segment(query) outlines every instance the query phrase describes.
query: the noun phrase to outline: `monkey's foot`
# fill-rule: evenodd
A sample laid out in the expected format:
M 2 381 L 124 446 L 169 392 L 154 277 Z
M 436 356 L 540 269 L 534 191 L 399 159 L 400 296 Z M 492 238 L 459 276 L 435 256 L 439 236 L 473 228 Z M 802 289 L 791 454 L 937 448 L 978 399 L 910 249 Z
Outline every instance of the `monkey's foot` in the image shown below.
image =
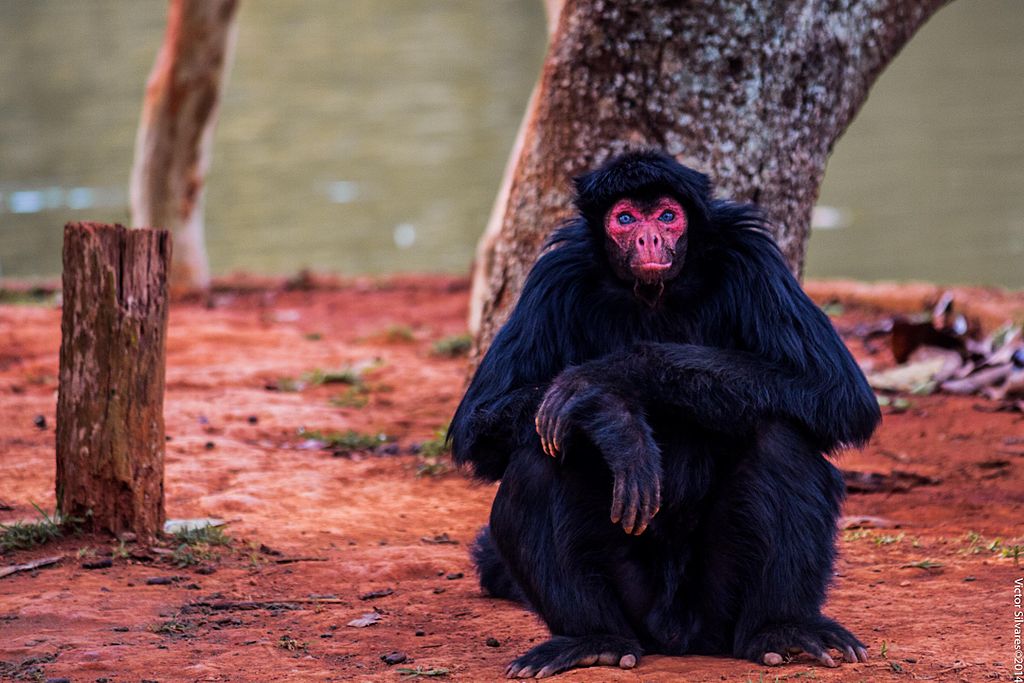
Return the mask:
M 845 628 L 827 617 L 822 616 L 807 622 L 792 622 L 767 626 L 751 639 L 741 653 L 743 657 L 752 661 L 770 666 L 778 666 L 792 659 L 791 655 L 803 652 L 813 657 L 828 668 L 840 666 L 829 653 L 832 648 L 841 652 L 845 661 L 852 663 L 867 661 L 868 657 L 865 645 Z
M 595 635 L 578 637 L 556 636 L 530 650 L 512 662 L 507 668 L 505 672 L 507 678 L 546 678 L 573 668 L 599 665 L 610 666 L 617 666 L 623 669 L 631 669 L 636 666 L 642 653 L 639 644 L 627 638 L 608 635 Z

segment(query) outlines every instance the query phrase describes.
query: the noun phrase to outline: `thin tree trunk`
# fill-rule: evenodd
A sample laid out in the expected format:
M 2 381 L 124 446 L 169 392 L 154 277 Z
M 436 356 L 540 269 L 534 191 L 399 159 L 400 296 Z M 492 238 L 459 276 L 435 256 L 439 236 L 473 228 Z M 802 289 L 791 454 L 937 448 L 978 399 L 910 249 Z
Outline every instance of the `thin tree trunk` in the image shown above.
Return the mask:
M 63 295 L 56 446 L 56 497 L 61 515 L 80 518 L 87 528 L 118 533 L 130 530 L 142 538 L 155 536 L 164 522 L 164 427 L 163 410 L 168 273 L 172 246 L 167 230 L 136 229 L 93 223 L 70 223 L 65 227 L 63 261 Z
M 486 244 L 487 258 L 477 258 L 470 317 L 479 350 L 484 349 L 505 318 L 545 237 L 572 212 L 570 179 L 628 148 L 658 146 L 716 179 L 719 195 L 760 204 L 773 222 L 775 236 L 795 273 L 801 273 L 812 210 L 831 148 L 860 108 L 877 76 L 925 21 L 948 0 L 702 0 L 691 2 L 668 0 L 566 0 L 546 59 L 536 98 L 532 98 L 526 130 L 504 206 L 502 224 Z
M 171 0 L 164 41 L 148 80 L 140 125 L 138 130 L 130 186 L 131 220 L 133 226 L 150 225 L 169 229 L 175 237 L 175 256 L 171 271 L 171 285 L 175 290 L 204 289 L 209 286 L 209 267 L 205 247 L 203 218 L 206 174 L 209 170 L 213 137 L 220 97 L 227 75 L 235 41 L 238 0 Z

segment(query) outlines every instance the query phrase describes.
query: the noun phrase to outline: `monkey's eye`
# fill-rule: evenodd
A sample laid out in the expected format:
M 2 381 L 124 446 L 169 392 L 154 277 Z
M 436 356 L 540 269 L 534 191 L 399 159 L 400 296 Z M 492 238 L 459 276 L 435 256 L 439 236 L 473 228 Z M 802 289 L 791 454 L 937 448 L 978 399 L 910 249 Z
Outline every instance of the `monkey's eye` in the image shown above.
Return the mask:
M 668 223 L 674 220 L 676 216 L 674 212 L 667 210 L 662 212 L 659 218 L 660 221 Z
M 620 213 L 617 218 L 619 224 L 624 225 L 630 224 L 634 222 L 636 218 L 629 213 Z

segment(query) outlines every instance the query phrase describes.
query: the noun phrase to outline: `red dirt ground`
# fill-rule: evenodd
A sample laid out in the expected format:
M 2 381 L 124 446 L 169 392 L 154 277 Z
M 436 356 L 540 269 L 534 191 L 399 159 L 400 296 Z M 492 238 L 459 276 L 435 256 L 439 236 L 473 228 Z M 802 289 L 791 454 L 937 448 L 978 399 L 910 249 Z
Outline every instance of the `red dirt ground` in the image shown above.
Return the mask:
M 434 277 L 356 282 L 317 291 L 241 291 L 217 295 L 214 307 L 185 303 L 172 307 L 168 343 L 166 489 L 169 518 L 225 517 L 233 542 L 205 574 L 127 544 L 140 559 L 115 554 L 112 568 L 87 570 L 80 565 L 116 549 L 111 538 L 73 535 L 39 548 L 0 554 L 0 566 L 62 554 L 58 565 L 0 578 L 0 679 L 98 681 L 400 680 L 399 667 L 448 670 L 448 680 L 498 681 L 506 662 L 546 636 L 542 624 L 515 604 L 481 598 L 467 555 L 467 544 L 486 517 L 495 488 L 472 484 L 457 473 L 420 477 L 409 445 L 431 439 L 453 411 L 463 385 L 465 360 L 435 357 L 431 344 L 463 330 L 467 295 L 465 281 Z M 991 404 L 975 397 L 912 397 L 909 411 L 887 414 L 882 428 L 865 451 L 842 456 L 843 468 L 876 472 L 907 471 L 941 480 L 903 492 L 850 495 L 846 514 L 880 516 L 901 524 L 896 528 L 841 531 L 841 557 L 827 610 L 869 643 L 872 661 L 830 671 L 801 658 L 777 670 L 727 658 L 647 656 L 634 671 L 588 668 L 563 675 L 567 681 L 751 681 L 1008 680 L 1013 666 L 1013 583 L 1024 571 L 999 549 L 1024 543 L 1024 423 L 1020 414 L 978 411 Z M 33 518 L 32 502 L 52 511 L 59 310 L 50 306 L 0 306 L 0 504 L 0 522 Z M 326 384 L 289 392 L 268 390 L 265 385 L 318 368 L 331 369 L 378 358 L 383 362 L 367 373 L 368 405 L 337 408 L 328 399 L 345 388 Z M 396 438 L 401 454 L 340 457 L 303 445 L 299 428 L 384 433 Z M 920 307 L 934 289 L 911 288 L 857 297 L 891 310 Z M 988 320 L 1024 311 L 1024 298 L 975 293 Z M 226 600 L 279 602 L 306 601 L 251 610 L 214 610 L 194 605 Z M 835 320 L 840 329 L 882 314 L 849 303 Z M 820 302 L 858 288 L 817 284 L 808 288 Z M 850 343 L 863 362 L 890 364 L 886 351 L 869 356 L 859 341 Z M 382 619 L 365 629 L 346 623 L 377 608 Z M 282 564 L 260 544 L 306 561 Z M 389 667 L 380 656 L 404 651 L 409 661 Z M 363 602 L 359 594 L 389 588 L 394 594 Z M 147 578 L 184 576 L 169 585 L 147 585 Z M 424 542 L 445 533 L 458 544 Z M 925 560 L 941 565 L 930 569 L 907 566 Z M 46 416 L 46 429 L 34 425 L 36 415 Z

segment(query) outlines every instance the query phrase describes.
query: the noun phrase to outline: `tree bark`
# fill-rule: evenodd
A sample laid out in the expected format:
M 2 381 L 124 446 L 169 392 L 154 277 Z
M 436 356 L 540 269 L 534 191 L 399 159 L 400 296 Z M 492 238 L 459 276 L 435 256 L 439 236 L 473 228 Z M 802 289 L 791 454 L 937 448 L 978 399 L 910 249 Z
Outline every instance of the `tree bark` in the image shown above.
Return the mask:
M 63 294 L 56 445 L 56 496 L 61 516 L 81 518 L 86 528 L 120 533 L 128 530 L 143 538 L 153 537 L 162 527 L 164 519 L 164 428 L 165 344 L 168 308 L 168 272 L 172 246 L 167 230 L 136 229 L 93 223 L 70 223 L 65 227 L 63 259 Z
M 141 120 L 136 139 L 135 156 L 130 183 L 131 222 L 133 226 L 150 225 L 169 229 L 175 237 L 175 256 L 170 275 L 172 288 L 176 290 L 206 289 L 209 284 L 209 267 L 205 247 L 203 217 L 206 175 L 209 170 L 213 137 L 221 92 L 226 80 L 237 32 L 236 23 L 238 0 L 171 0 L 164 41 L 148 80 Z
M 482 247 L 475 268 L 470 320 L 479 354 L 503 323 L 546 236 L 572 212 L 570 178 L 629 148 L 651 146 L 663 148 L 682 162 L 708 173 L 717 184 L 719 196 L 759 203 L 772 221 L 775 237 L 796 275 L 802 270 L 811 213 L 832 147 L 858 111 L 877 76 L 925 21 L 948 0 L 701 0 L 686 2 L 671 0 L 566 0 L 550 45 L 538 88 L 526 117 L 528 124 L 515 162 L 500 229 Z

